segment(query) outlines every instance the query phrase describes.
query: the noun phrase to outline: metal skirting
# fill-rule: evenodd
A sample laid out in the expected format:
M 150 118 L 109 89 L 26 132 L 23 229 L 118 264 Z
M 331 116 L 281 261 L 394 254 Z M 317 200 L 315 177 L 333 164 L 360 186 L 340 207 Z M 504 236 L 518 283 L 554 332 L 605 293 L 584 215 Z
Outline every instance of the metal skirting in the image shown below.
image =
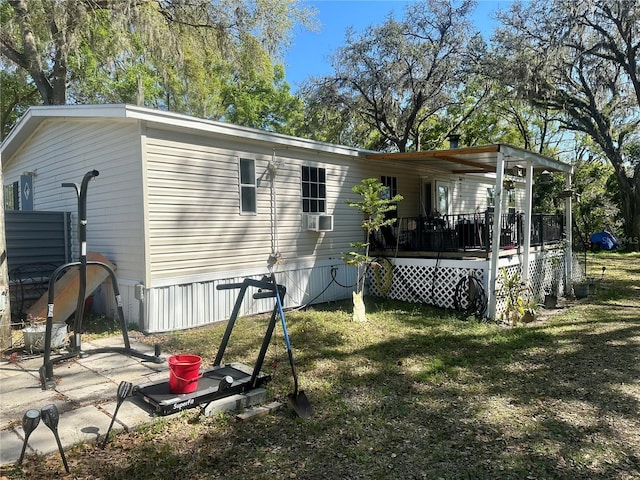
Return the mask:
M 171 331 L 193 328 L 228 319 L 231 314 L 235 300 L 235 292 L 216 289 L 219 284 L 242 282 L 244 278 L 262 279 L 262 275 L 244 275 L 231 273 L 228 277 L 209 281 L 201 281 L 151 288 L 145 291 L 145 305 L 143 330 L 148 333 Z M 284 308 L 293 308 L 308 304 L 322 303 L 350 298 L 356 276 L 355 269 L 339 261 L 333 264 L 309 266 L 294 266 L 276 271 L 277 281 L 287 287 L 287 293 Z M 242 303 L 240 316 L 244 316 L 269 312 L 273 309 L 273 302 L 268 299 L 254 299 L 249 296 Z

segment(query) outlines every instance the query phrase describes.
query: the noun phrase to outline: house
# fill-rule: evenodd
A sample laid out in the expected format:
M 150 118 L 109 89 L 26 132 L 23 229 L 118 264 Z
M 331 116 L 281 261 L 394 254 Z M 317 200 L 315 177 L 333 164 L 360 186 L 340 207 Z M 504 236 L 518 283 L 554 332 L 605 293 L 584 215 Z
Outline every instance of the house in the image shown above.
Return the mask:
M 492 242 L 486 232 L 481 243 L 471 227 L 458 227 L 456 240 L 465 254 L 457 258 L 451 250 L 425 259 L 429 242 L 416 243 L 427 218 L 446 220 L 437 231 L 452 233 L 470 213 L 479 218 L 489 207 L 499 219 L 505 212 L 530 212 L 533 168 L 570 173 L 569 165 L 503 144 L 480 149 L 454 149 L 443 153 L 385 154 L 330 144 L 130 105 L 31 107 L 0 146 L 5 194 L 28 180 L 33 210 L 71 212 L 77 223 L 77 201 L 72 189 L 62 188 L 62 183 L 79 182 L 87 171 L 98 170 L 100 175 L 90 182 L 87 195 L 87 250 L 101 253 L 114 263 L 126 318 L 150 333 L 194 327 L 229 318 L 234 292 L 216 290 L 216 285 L 267 274 L 267 259 L 276 254 L 280 260 L 276 268 L 278 281 L 287 287 L 285 306 L 290 307 L 348 298 L 357 273 L 341 261 L 341 253 L 350 249 L 350 242 L 362 240 L 361 215 L 344 202 L 355 197 L 350 189 L 364 178 L 377 177 L 392 191 L 406 197 L 397 210 L 398 221 L 382 250 L 396 241 L 395 253 L 400 251 L 400 237 L 404 237 L 403 255 L 393 254 L 393 261 L 410 265 L 432 261 L 440 269 L 448 262 L 468 262 L 471 256 L 488 292 L 496 282 L 498 269 L 505 258 L 511 266 L 529 260 L 531 247 L 524 238 L 515 245 L 510 235 L 507 239 L 500 222 L 483 222 L 494 238 L 504 238 L 504 242 Z M 516 162 L 524 168 L 524 177 L 513 176 L 509 194 L 503 194 L 504 170 Z M 262 312 L 273 308 L 266 300 L 247 301 L 242 314 Z M 533 231 L 531 214 L 522 215 L 524 231 Z M 466 246 L 465 231 L 473 236 L 474 245 Z M 104 313 L 114 313 L 107 299 Z M 475 259 L 473 251 L 483 252 Z M 78 252 L 76 237 L 73 251 Z

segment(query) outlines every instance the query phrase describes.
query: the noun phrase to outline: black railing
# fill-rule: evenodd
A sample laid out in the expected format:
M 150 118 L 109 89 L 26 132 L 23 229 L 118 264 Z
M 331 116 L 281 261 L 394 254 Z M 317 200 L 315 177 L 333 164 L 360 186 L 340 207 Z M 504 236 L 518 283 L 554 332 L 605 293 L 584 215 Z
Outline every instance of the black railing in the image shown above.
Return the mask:
M 371 237 L 372 249 L 377 251 L 382 250 L 423 251 L 435 252 L 466 251 L 490 251 L 492 244 L 494 212 L 489 211 L 480 213 L 448 215 L 433 217 L 407 217 L 398 219 L 394 225 L 385 227 Z M 537 246 L 562 241 L 564 230 L 563 215 L 534 214 L 532 218 L 531 237 L 531 246 Z M 500 223 L 500 248 L 515 248 L 523 243 L 524 218 L 522 214 L 513 210 L 501 216 Z
M 564 215 L 546 214 L 535 214 L 532 216 L 531 239 L 531 245 L 538 246 L 556 242 L 563 240 L 565 232 L 564 227 Z

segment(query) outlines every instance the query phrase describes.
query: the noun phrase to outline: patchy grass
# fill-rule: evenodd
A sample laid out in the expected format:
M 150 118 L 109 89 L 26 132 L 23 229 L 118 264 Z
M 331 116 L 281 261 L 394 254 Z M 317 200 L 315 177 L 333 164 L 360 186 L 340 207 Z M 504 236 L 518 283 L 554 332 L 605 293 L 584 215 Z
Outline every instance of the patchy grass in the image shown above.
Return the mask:
M 340 304 L 287 315 L 300 381 L 316 412 L 310 420 L 299 420 L 289 408 L 240 424 L 228 416 L 196 419 L 195 409 L 129 433 L 120 433 L 103 451 L 90 444 L 79 445 L 67 453 L 72 473 L 69 479 L 239 479 L 555 479 L 625 479 L 640 478 L 640 254 L 590 254 L 589 269 L 607 267 L 605 276 L 589 299 L 542 321 L 514 328 L 475 322 L 463 322 L 447 312 L 409 304 L 369 299 L 369 324 L 352 324 L 349 305 Z M 162 336 L 165 351 L 197 353 L 210 362 L 215 356 L 224 326 L 219 326 Z M 253 363 L 267 318 L 244 318 L 239 321 L 224 359 Z M 282 401 L 293 388 L 281 333 L 271 345 L 264 370 L 273 374 L 269 395 Z M 23 468 L 9 467 L 2 473 L 9 478 L 47 479 L 63 477 L 58 455 L 27 460 Z

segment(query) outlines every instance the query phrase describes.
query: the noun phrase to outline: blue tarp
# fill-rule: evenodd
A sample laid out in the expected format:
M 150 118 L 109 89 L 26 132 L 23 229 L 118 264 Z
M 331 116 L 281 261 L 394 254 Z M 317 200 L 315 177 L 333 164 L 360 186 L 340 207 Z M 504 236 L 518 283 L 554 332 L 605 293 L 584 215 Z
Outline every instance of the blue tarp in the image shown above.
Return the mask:
M 607 250 L 611 250 L 616 248 L 620 246 L 620 243 L 614 234 L 606 231 L 601 231 L 603 232 L 598 232 L 591 235 L 590 239 L 593 247 L 598 246 L 603 249 Z

